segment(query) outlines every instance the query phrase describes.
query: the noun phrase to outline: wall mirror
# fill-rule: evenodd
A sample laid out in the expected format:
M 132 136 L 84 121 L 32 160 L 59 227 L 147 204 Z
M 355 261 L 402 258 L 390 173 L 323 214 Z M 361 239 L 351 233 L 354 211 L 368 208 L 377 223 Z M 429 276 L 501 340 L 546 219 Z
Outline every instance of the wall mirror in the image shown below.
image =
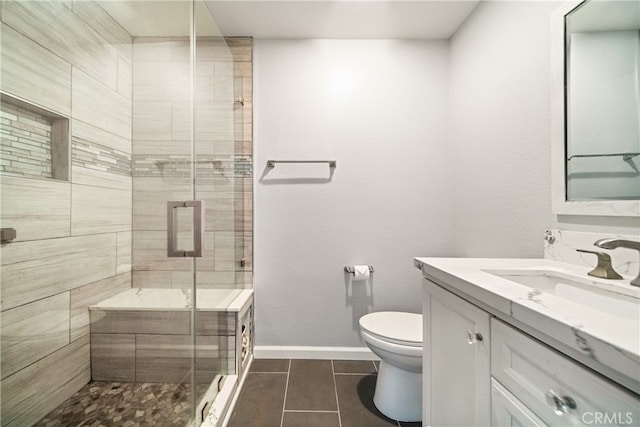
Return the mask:
M 640 0 L 585 0 L 565 3 L 553 16 L 552 29 L 552 139 L 553 211 L 558 214 L 583 215 L 640 216 Z

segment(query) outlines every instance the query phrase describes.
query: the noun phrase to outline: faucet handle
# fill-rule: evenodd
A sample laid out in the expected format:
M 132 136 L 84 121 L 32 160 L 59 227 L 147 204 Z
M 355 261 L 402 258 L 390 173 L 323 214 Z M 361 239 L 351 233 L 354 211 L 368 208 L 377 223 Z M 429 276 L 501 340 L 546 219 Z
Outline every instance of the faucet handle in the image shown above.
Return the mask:
M 597 256 L 597 266 L 593 270 L 588 273 L 588 275 L 600 278 L 609 279 L 623 279 L 623 277 L 614 270 L 612 264 L 611 258 L 609 254 L 601 252 L 581 249 L 576 249 L 576 251 L 584 253 L 588 253 L 593 254 Z

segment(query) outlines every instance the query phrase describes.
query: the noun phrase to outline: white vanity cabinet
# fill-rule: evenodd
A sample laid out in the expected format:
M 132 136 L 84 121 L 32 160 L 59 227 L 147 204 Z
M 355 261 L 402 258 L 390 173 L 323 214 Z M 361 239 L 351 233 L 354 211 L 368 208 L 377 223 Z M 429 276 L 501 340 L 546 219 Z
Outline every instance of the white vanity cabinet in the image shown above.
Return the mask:
M 491 426 L 490 413 L 490 314 L 425 279 L 426 290 L 423 314 L 425 348 L 431 351 L 424 351 L 423 366 L 424 379 L 423 384 L 423 425 L 440 426 Z
M 635 394 L 606 379 L 572 359 L 507 323 L 509 315 L 492 314 L 425 278 L 424 323 L 423 395 L 423 426 L 584 426 L 595 425 L 618 426 L 640 426 L 640 398 Z

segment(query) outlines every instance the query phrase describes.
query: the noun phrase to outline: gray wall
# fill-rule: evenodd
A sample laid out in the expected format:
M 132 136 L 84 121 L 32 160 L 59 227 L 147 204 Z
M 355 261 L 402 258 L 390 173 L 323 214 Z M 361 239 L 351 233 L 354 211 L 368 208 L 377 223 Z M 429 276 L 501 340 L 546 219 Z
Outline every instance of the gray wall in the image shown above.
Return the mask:
M 89 305 L 130 286 L 131 254 L 131 38 L 94 2 L 45 2 L 12 2 L 2 2 L 2 91 L 36 105 L 69 121 L 71 130 L 71 161 L 70 180 L 36 179 L 17 171 L 0 173 L 2 198 L 2 226 L 17 229 L 17 241 L 2 245 L 2 323 L 2 425 L 27 425 L 36 421 L 89 381 Z
M 369 311 L 396 310 L 421 311 L 421 277 L 411 264 L 413 255 L 450 255 L 451 193 L 447 141 L 447 42 L 441 41 L 357 40 L 256 40 L 254 46 L 256 164 L 255 248 L 256 335 L 257 345 L 296 346 L 364 346 L 359 335 L 358 318 Z M 371 284 L 349 284 L 344 265 L 371 264 L 376 269 Z M 332 178 L 327 165 L 277 165 L 272 171 L 266 168 L 266 159 L 337 159 Z
M 392 310 L 420 311 L 420 279 L 411 265 L 412 256 L 543 257 L 544 230 L 554 229 L 638 235 L 638 218 L 553 215 L 551 208 L 550 107 L 550 20 L 558 2 L 482 2 L 449 42 L 278 40 L 256 40 L 255 74 L 256 84 L 256 294 L 257 344 L 264 346 L 359 346 L 357 319 L 367 311 Z M 336 158 L 339 164 L 330 182 L 312 181 L 326 176 L 324 169 L 278 167 L 270 172 L 263 168 L 267 158 Z M 376 268 L 372 287 L 346 284 L 341 266 L 368 262 Z M 381 87 L 396 91 L 394 96 L 386 96 Z
M 453 170 L 454 253 L 458 256 L 503 257 L 541 257 L 543 252 L 543 232 L 552 225 L 550 184 L 551 180 L 550 157 L 550 15 L 559 4 L 552 2 L 487 2 L 479 5 L 451 40 L 450 59 L 450 142 L 452 149 L 451 165 Z

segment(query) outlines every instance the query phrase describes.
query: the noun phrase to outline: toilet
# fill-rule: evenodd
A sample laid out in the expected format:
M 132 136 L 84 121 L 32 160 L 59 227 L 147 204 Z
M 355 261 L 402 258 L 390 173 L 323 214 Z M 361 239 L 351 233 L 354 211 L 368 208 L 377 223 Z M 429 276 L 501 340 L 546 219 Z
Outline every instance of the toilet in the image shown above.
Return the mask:
M 374 396 L 374 404 L 381 413 L 390 418 L 399 421 L 409 422 L 422 421 L 422 355 L 423 351 L 422 332 L 422 315 L 413 313 L 395 312 L 376 312 L 362 316 L 359 321 L 361 334 L 368 347 L 381 359 Z

